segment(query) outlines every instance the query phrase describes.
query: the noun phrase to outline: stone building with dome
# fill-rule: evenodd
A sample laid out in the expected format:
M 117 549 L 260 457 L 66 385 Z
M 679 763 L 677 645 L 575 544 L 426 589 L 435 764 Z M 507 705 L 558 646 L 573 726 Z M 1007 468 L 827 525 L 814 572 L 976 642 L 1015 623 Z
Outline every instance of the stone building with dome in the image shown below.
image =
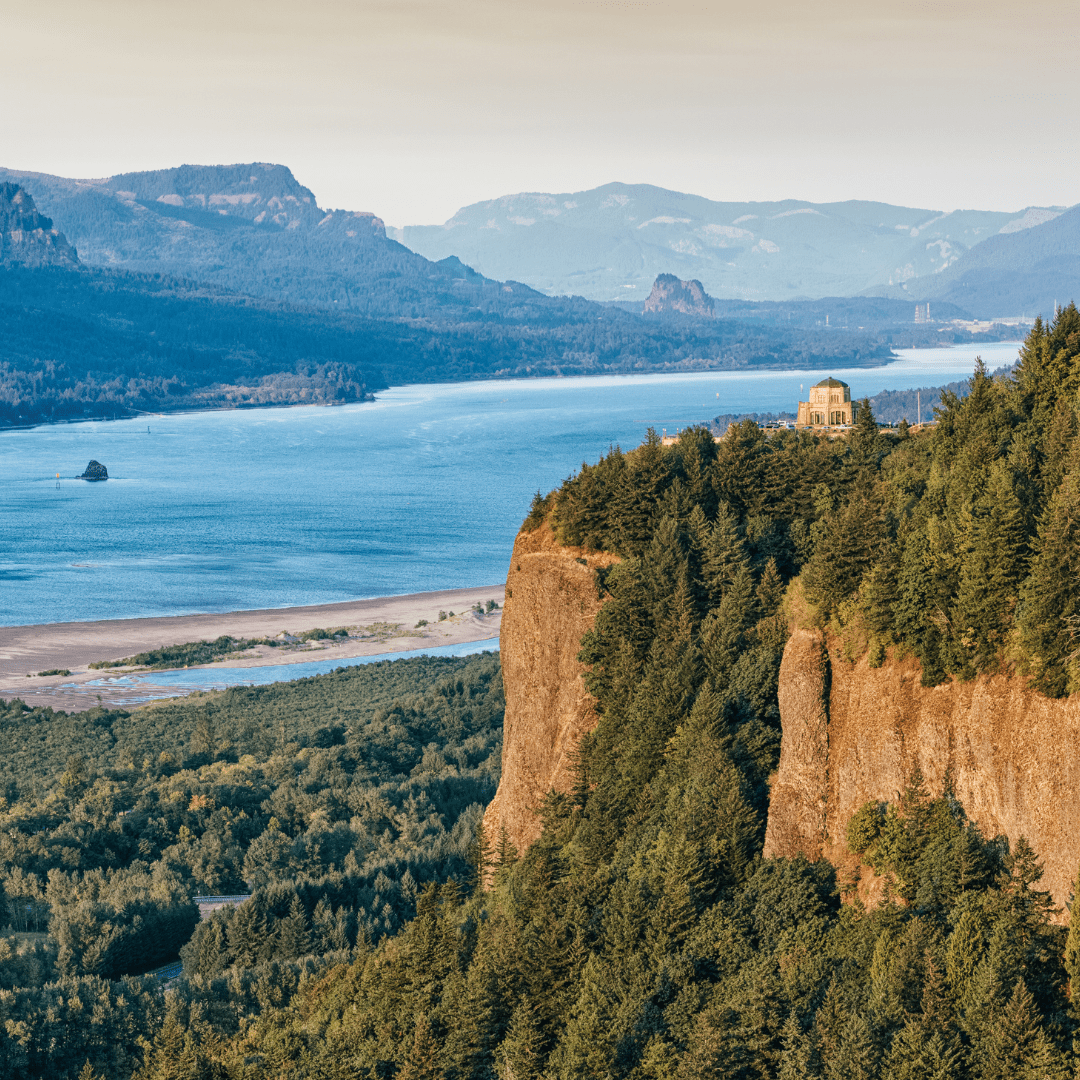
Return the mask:
M 857 422 L 859 405 L 851 400 L 850 388 L 847 383 L 830 377 L 812 386 L 809 393 L 809 402 L 799 402 L 796 426 L 833 427 L 850 426 Z

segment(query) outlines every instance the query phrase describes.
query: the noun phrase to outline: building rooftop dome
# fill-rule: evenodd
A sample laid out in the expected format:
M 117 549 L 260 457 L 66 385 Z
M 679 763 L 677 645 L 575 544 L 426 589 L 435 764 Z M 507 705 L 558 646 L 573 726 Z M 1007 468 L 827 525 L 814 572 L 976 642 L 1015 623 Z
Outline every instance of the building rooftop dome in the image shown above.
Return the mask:
M 830 377 L 816 384 L 815 387 L 848 388 L 848 384 L 840 380 Z

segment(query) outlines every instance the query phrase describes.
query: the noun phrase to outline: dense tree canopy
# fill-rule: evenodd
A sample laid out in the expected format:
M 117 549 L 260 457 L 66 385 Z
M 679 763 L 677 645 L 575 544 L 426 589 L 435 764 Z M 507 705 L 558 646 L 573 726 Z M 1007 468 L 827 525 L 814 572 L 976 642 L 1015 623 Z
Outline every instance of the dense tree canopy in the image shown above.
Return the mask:
M 101 711 L 76 724 L 7 710 L 1 730 L 16 760 L 5 779 L 16 824 L 5 887 L 13 920 L 53 919 L 52 941 L 8 944 L 1 992 L 11 1076 L 38 1075 L 46 1033 L 56 1030 L 54 1076 L 76 1076 L 84 1054 L 106 1076 L 177 1077 L 624 1078 L 628 1080 L 1067 1077 L 1075 1075 L 1080 923 L 1065 930 L 1041 881 L 1039 857 L 1022 837 L 983 837 L 950 793 L 931 799 L 917 773 L 892 802 L 861 807 L 839 841 L 881 876 L 885 900 L 867 906 L 828 862 L 761 858 L 769 785 L 779 757 L 778 668 L 791 619 L 816 620 L 849 655 L 915 652 L 928 682 L 1017 669 L 1048 694 L 1076 689 L 1075 535 L 1080 314 L 1070 307 L 1050 326 L 1036 325 L 1015 375 L 975 373 L 968 397 L 946 396 L 936 430 L 879 432 L 869 411 L 845 440 L 738 425 L 718 444 L 704 428 L 608 455 L 533 504 L 525 528 L 552 527 L 563 541 L 623 556 L 594 579 L 604 604 L 581 649 L 600 724 L 578 747 L 572 790 L 542 800 L 540 840 L 519 854 L 504 836 L 484 837 L 476 805 L 491 797 L 502 695 L 493 659 L 460 662 L 414 698 L 397 689 L 397 667 L 141 710 L 137 720 Z M 185 976 L 164 995 L 100 977 L 128 946 L 120 939 L 70 965 L 85 919 L 63 937 L 61 883 L 88 891 L 103 912 L 114 891 L 169 895 L 169 873 L 216 889 L 251 882 L 253 898 L 202 922 L 183 951 Z M 114 1026 L 120 985 L 132 1019 L 111 1050 L 90 1049 L 65 1000 L 95 1001 L 95 1023 Z M 95 807 L 115 794 L 120 786 L 133 812 L 118 820 L 114 801 L 95 827 Z

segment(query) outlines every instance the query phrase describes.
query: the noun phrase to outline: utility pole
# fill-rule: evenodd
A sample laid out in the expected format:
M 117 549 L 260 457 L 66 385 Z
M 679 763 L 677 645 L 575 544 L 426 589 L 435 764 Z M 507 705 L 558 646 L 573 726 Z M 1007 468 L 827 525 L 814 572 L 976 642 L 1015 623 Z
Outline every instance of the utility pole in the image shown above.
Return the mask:
M 918 423 L 921 427 L 921 391 L 917 391 Z

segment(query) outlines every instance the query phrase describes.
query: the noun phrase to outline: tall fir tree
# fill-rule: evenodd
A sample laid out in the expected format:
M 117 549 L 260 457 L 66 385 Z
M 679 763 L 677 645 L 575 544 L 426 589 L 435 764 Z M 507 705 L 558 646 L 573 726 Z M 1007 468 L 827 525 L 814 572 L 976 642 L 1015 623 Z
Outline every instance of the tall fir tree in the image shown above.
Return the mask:
M 1053 495 L 1040 523 L 1035 555 L 1030 573 L 1022 585 L 1020 621 L 1022 640 L 1031 658 L 1033 685 L 1048 696 L 1061 697 L 1080 688 L 1080 592 L 1076 584 L 1080 579 L 1080 439 L 1074 439 L 1070 460 L 1070 469 Z
M 287 915 L 279 921 L 277 933 L 278 938 L 277 949 L 280 956 L 287 959 L 295 959 L 309 954 L 312 950 L 312 942 L 306 914 L 298 896 L 294 895 Z
M 986 492 L 977 499 L 964 520 L 966 526 L 961 535 L 962 550 L 957 598 L 952 614 L 959 647 L 954 654 L 960 671 L 968 676 L 995 668 L 998 655 L 1013 624 L 1018 586 L 1024 574 L 1027 555 L 1027 535 L 1022 511 L 1008 463 L 1001 459 L 991 467 Z

